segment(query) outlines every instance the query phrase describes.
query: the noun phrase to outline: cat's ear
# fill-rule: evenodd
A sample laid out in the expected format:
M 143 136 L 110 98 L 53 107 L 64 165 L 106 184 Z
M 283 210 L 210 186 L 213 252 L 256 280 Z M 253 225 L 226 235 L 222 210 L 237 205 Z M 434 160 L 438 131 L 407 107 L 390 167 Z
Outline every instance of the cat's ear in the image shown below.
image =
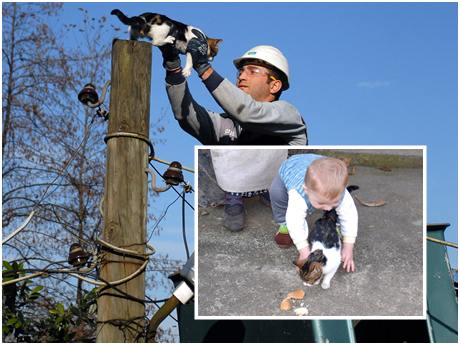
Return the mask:
M 320 249 L 318 249 L 310 253 L 311 261 L 321 261 L 322 258 L 324 258 L 324 255 L 322 250 Z
M 219 43 L 223 41 L 223 39 L 209 38 L 208 39 L 208 44 L 209 44 L 215 47 L 218 47 Z
M 324 265 L 325 264 L 327 260 L 323 252 L 322 251 L 318 254 L 317 259 L 317 261 Z

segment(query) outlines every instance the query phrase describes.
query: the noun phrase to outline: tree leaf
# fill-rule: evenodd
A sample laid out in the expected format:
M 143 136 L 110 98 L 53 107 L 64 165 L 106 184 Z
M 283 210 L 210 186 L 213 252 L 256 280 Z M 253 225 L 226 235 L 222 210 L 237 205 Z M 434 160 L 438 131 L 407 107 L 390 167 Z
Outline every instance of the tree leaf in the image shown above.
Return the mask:
M 34 294 L 39 292 L 45 287 L 43 286 L 36 286 L 35 288 L 31 290 L 31 294 Z
M 19 320 L 15 317 L 11 317 L 13 318 L 8 319 L 6 323 L 6 325 L 13 325 Z
M 56 309 L 60 315 L 64 315 L 65 311 L 64 307 L 62 303 L 58 303 L 56 306 Z
M 35 294 L 31 294 L 29 297 L 29 300 L 33 300 L 32 301 L 37 299 L 41 296 L 37 293 L 33 293 Z
M 7 270 L 11 270 L 12 272 L 13 268 L 9 262 L 5 260 L 3 261 L 3 265 Z

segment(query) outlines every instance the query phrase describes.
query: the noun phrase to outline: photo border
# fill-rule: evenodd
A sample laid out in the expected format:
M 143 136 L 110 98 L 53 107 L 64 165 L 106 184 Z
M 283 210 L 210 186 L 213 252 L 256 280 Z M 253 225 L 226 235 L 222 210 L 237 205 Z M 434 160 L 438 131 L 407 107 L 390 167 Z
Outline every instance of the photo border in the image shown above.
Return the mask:
M 273 146 L 269 145 L 265 146 L 240 146 L 196 145 L 194 148 L 194 183 L 195 187 L 194 204 L 195 209 L 194 216 L 194 249 L 196 254 L 194 258 L 195 276 L 194 317 L 197 320 L 340 320 L 404 320 L 408 319 L 413 320 L 427 320 L 427 279 L 426 274 L 427 264 L 426 251 L 427 245 L 426 241 L 427 231 L 427 202 L 426 197 L 427 175 L 427 145 L 321 145 L 301 146 L 297 145 L 291 146 Z M 423 261 L 422 265 L 423 277 L 423 315 L 407 316 L 371 316 L 367 315 L 363 316 L 359 315 L 347 316 L 283 316 L 279 315 L 267 316 L 199 316 L 199 278 L 198 259 L 199 255 L 198 246 L 198 192 L 199 188 L 198 181 L 198 150 L 223 149 L 282 149 L 293 150 L 298 149 L 337 150 L 358 149 L 365 150 L 422 150 L 423 164 L 422 172 L 423 190 L 422 204 L 423 213 L 422 222 L 423 232 L 422 236 L 423 240 Z

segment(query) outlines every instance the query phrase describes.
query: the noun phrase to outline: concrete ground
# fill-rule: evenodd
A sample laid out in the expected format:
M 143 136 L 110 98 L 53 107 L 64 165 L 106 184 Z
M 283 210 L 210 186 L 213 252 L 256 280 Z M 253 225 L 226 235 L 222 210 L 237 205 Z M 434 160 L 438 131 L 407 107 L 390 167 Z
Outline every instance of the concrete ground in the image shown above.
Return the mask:
M 387 203 L 380 207 L 365 207 L 356 202 L 359 216 L 359 229 L 355 252 L 356 273 L 348 273 L 340 268 L 333 279 L 329 290 L 324 290 L 319 286 L 310 287 L 304 286 L 292 263 L 297 256 L 296 248 L 279 249 L 272 239 L 278 226 L 272 221 L 271 210 L 259 202 L 257 198 L 246 199 L 247 221 L 245 229 L 238 233 L 231 233 L 222 227 L 223 207 L 199 207 L 198 236 L 197 301 L 198 315 L 215 317 L 230 316 L 238 317 L 255 316 L 295 316 L 293 311 L 280 311 L 280 303 L 291 290 L 302 289 L 306 293 L 304 299 L 295 303 L 295 307 L 306 306 L 309 312 L 308 316 L 421 316 L 423 312 L 423 199 L 422 168 L 396 168 L 386 171 L 372 167 L 356 166 L 354 175 L 350 175 L 350 183 L 359 185 L 360 189 L 352 193 L 365 202 L 383 198 Z M 209 188 L 200 182 L 199 188 Z

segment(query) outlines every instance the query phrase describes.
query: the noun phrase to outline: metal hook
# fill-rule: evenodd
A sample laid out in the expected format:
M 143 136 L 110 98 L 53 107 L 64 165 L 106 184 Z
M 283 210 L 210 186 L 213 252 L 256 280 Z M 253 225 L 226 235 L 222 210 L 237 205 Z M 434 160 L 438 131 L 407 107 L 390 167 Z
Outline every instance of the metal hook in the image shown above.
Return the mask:
M 152 179 L 151 183 L 153 192 L 157 195 L 162 192 L 164 192 L 170 189 L 171 187 L 171 185 L 167 185 L 163 187 L 157 187 L 156 184 L 156 177 L 154 172 L 150 169 L 145 169 L 146 173 L 151 175 Z

